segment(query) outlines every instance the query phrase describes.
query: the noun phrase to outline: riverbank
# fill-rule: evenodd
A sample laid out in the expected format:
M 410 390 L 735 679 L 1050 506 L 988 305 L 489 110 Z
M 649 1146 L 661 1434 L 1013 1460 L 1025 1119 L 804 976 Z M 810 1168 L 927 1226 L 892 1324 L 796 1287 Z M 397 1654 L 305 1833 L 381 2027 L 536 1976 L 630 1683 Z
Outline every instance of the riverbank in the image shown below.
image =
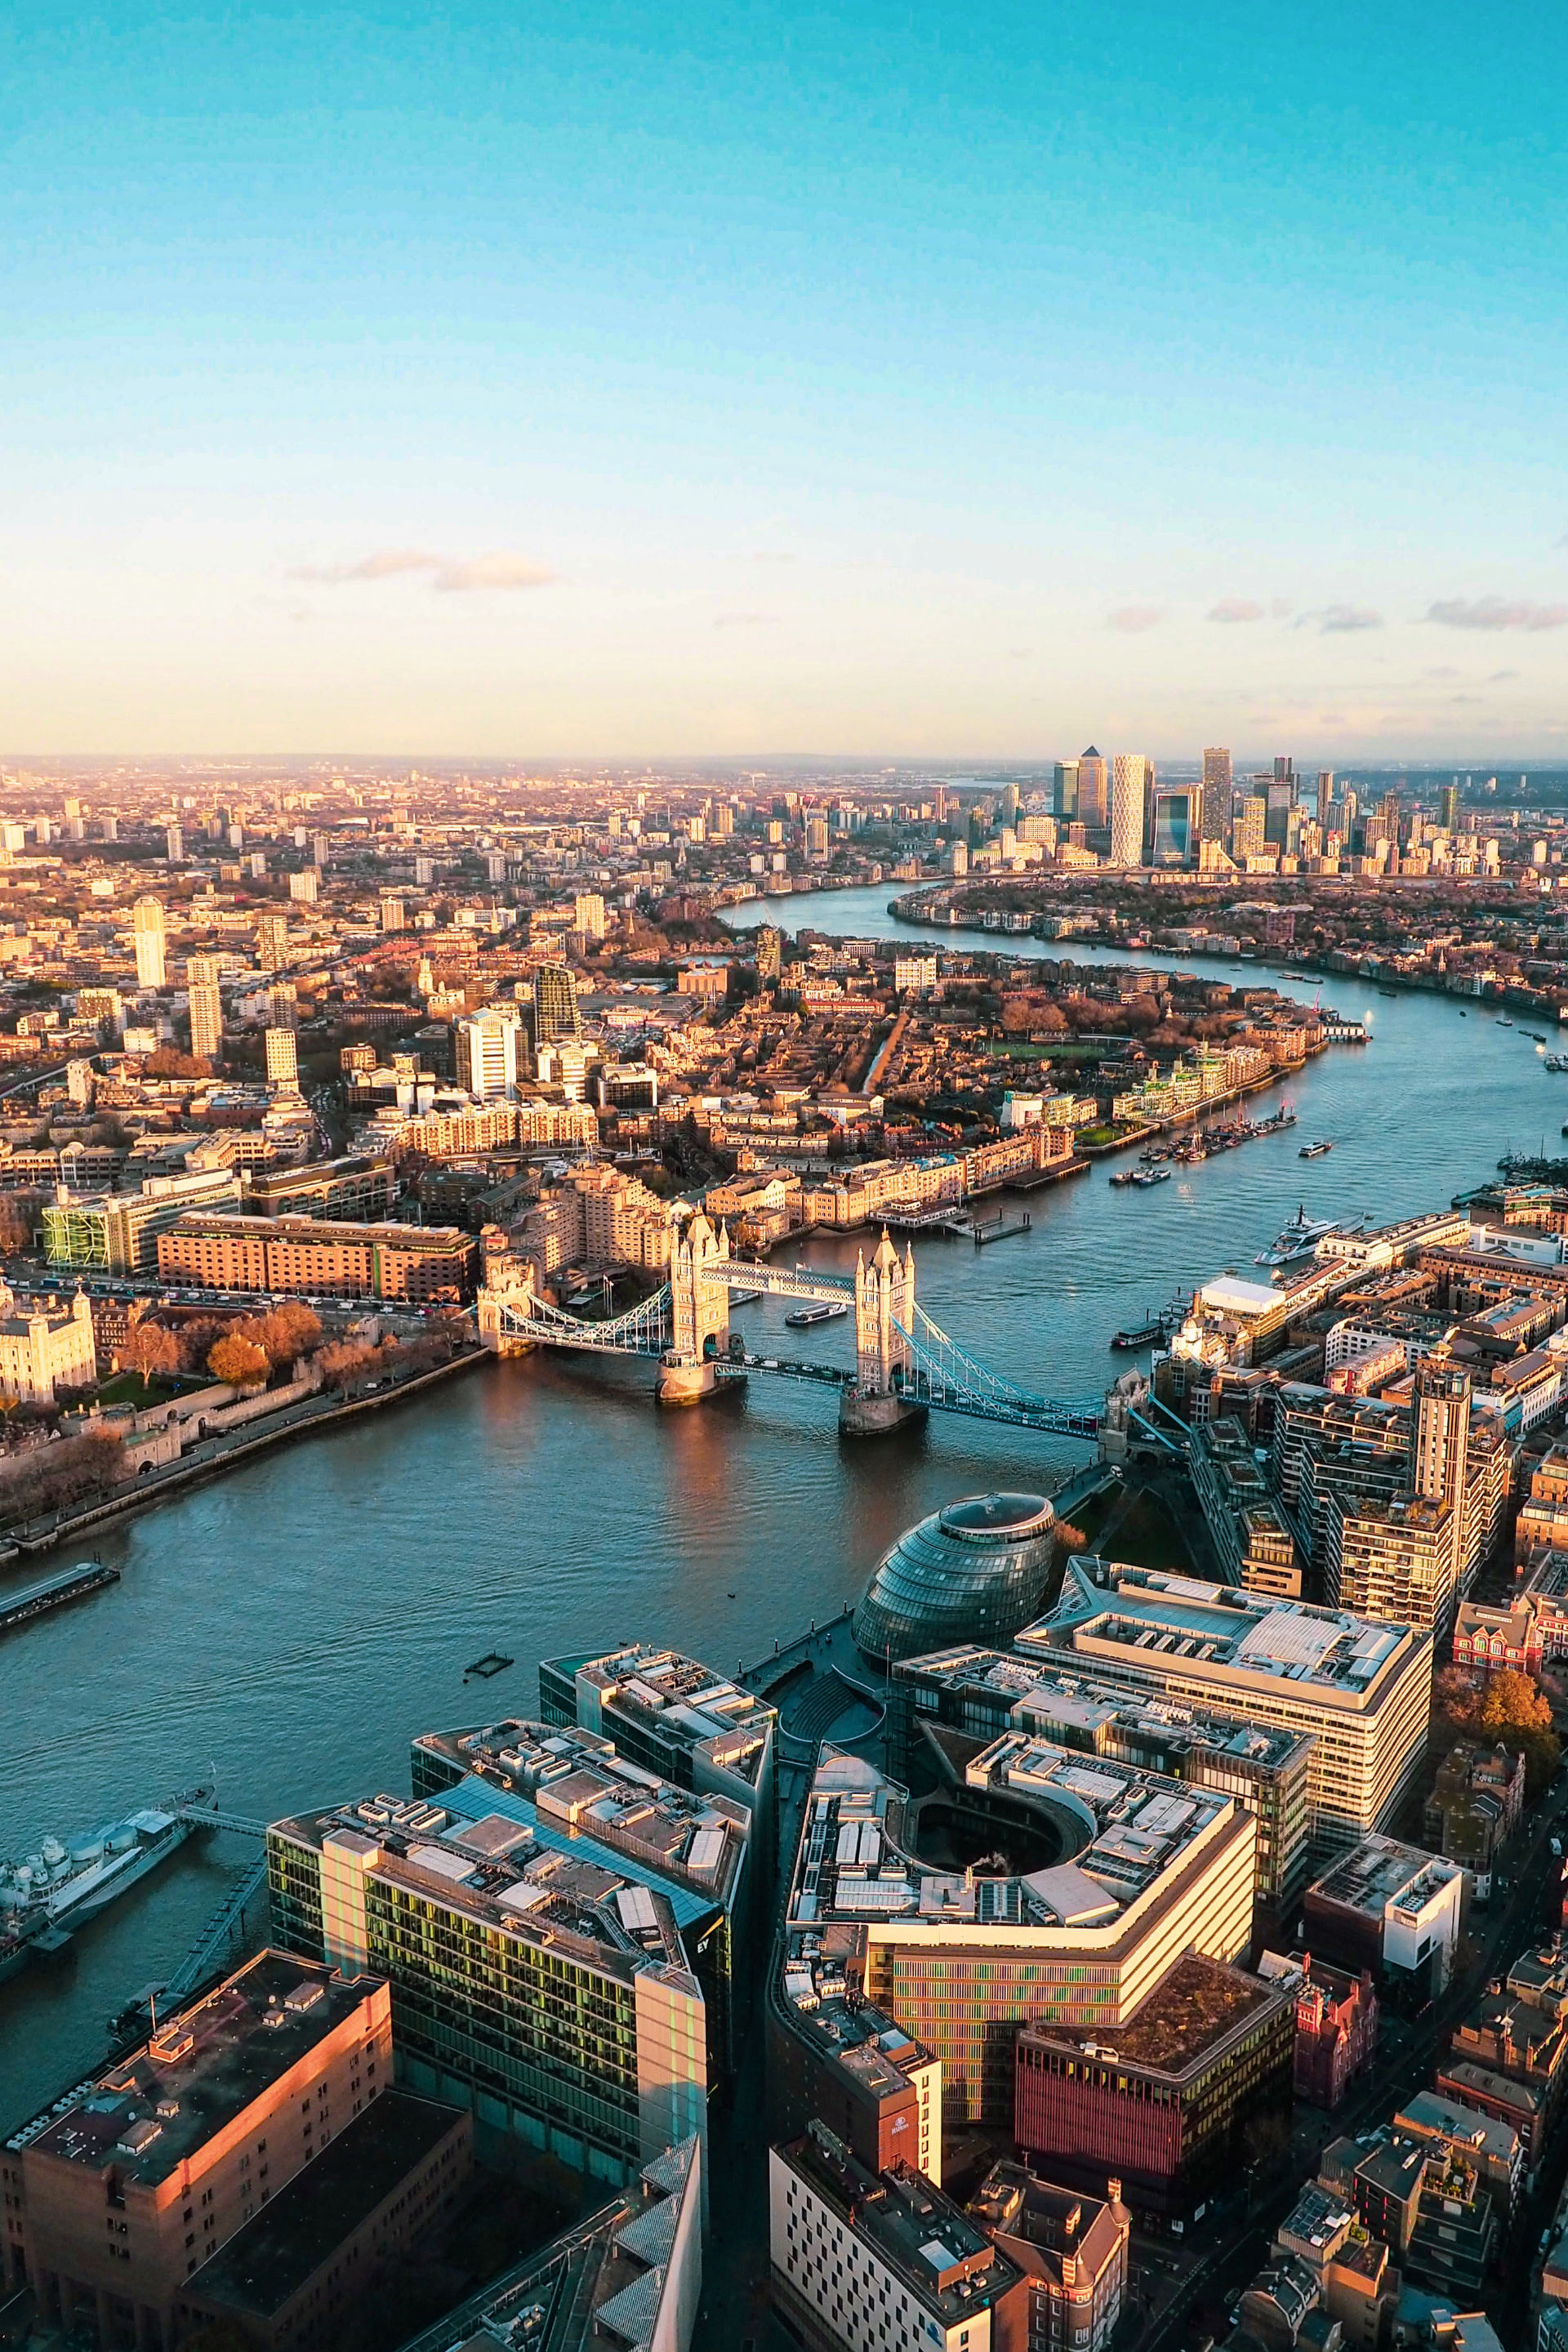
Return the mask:
M 0 1553 L 0 1565 L 51 1550 L 87 1531 L 147 1508 L 174 1494 L 219 1476 L 241 1462 L 270 1448 L 381 1410 L 489 1358 L 488 1350 L 477 1346 L 458 1351 L 447 1362 L 399 1379 L 394 1375 L 378 1392 L 332 1401 L 320 1396 L 289 1407 L 272 1419 L 246 1424 L 242 1433 L 205 1440 L 176 1463 L 148 1467 L 134 1486 L 83 1510 L 7 1535 Z

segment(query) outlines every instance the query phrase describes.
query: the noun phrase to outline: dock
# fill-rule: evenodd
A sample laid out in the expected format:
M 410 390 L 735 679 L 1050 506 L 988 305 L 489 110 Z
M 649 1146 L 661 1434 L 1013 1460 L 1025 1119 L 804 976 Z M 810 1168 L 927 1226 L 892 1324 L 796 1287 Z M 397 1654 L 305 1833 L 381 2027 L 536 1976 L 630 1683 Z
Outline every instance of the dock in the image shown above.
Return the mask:
M 31 1586 L 0 1604 L 0 1633 L 16 1628 L 52 1610 L 121 1580 L 121 1570 L 95 1560 L 80 1564 Z
M 1026 1233 L 1032 1228 L 1032 1218 L 1026 1212 L 1009 1221 L 1000 1212 L 994 1218 L 984 1221 L 975 1220 L 972 1228 L 975 1249 L 982 1248 L 989 1244 Z

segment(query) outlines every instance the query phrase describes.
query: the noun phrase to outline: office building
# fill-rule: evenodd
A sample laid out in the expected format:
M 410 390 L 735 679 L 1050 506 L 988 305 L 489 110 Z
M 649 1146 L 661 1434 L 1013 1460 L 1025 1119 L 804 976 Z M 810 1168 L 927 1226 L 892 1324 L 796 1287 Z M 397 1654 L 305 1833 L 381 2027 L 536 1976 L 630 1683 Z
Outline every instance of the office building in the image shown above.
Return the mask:
M 144 990 L 158 990 L 165 985 L 165 926 L 163 906 L 149 894 L 135 899 L 132 915 L 133 939 L 138 988 Z
M 1457 782 L 1440 788 L 1438 799 L 1438 824 L 1443 831 L 1452 834 L 1458 831 L 1459 810 L 1459 788 Z
M 540 967 L 533 983 L 533 1040 L 535 1046 L 564 1038 L 577 1038 L 582 1033 L 574 975 L 564 963 L 546 962 Z
M 1039 1495 L 1001 1492 L 963 1497 L 930 1515 L 904 1533 L 878 1563 L 856 1610 L 852 1629 L 857 1645 L 868 1658 L 885 1660 L 928 1650 L 945 1641 L 1005 1640 L 1035 1615 L 1046 1596 L 1058 1550 L 1054 1509 L 1048 1499 Z
M 1482 2185 L 1491 2193 L 1499 2215 L 1505 2220 L 1514 2209 L 1526 2180 L 1524 2149 L 1518 2135 L 1511 2127 L 1473 2107 L 1434 2090 L 1421 2090 L 1406 2100 L 1393 2117 L 1394 2131 L 1406 2138 L 1433 2142 L 1461 2150 L 1476 2165 Z
M 1201 840 L 1224 845 L 1230 835 L 1233 780 L 1232 758 L 1228 748 L 1210 747 L 1204 750 L 1199 814 L 1199 833 Z
M 455 1082 L 480 1103 L 514 1097 L 518 1080 L 520 1021 L 514 1011 L 492 1005 L 457 1022 L 453 1033 Z
M 41 2309 L 68 2332 L 84 2320 L 97 2322 L 101 2341 L 169 2342 L 176 2305 L 189 2281 L 386 2088 L 392 2074 L 391 2011 L 387 1983 L 359 1968 L 347 1979 L 320 1960 L 268 1948 L 200 2001 L 166 2018 L 149 2042 L 14 2136 L 0 2153 L 5 2199 L 7 2283 L 30 2284 Z
M 76 1194 L 62 1184 L 43 1211 L 45 1254 L 52 1265 L 121 1274 L 149 1271 L 157 1265 L 158 1237 L 196 1208 L 222 1211 L 239 1205 L 240 1181 L 232 1168 L 223 1167 L 183 1176 L 146 1178 L 137 1193 Z
M 1155 787 L 1151 792 L 1150 863 L 1156 867 L 1184 866 L 1196 862 L 1199 840 L 1198 819 L 1201 793 L 1198 787 Z
M 299 1089 L 298 1055 L 296 1036 L 290 1029 L 269 1026 L 265 1033 L 266 1074 L 268 1086 L 285 1092 L 297 1093 Z
M 1232 831 L 1233 854 L 1239 864 L 1262 856 L 1265 848 L 1268 804 L 1262 795 L 1249 794 L 1242 798 L 1236 812 Z
M 488 2352 L 510 2343 L 521 2352 L 689 2352 L 702 2285 L 704 2178 L 700 2143 L 692 2137 L 644 2166 L 631 2185 L 485 2285 L 483 2289 L 399 2347 L 399 2352 Z
M 899 2166 L 879 2174 L 867 2168 L 825 2126 L 817 2124 L 800 2137 L 769 2151 L 769 2234 L 773 2294 L 793 2331 L 809 2347 L 864 2352 L 987 2352 L 1028 2339 L 1007 2324 L 1025 2326 L 1025 2275 L 996 2246 L 988 2233 L 918 2172 Z
M 334 1221 L 374 1223 L 389 1219 L 399 1197 L 399 1181 L 392 1161 L 369 1156 L 349 1155 L 299 1166 L 257 1168 L 247 1172 L 244 1181 L 245 1205 L 249 1214 L 270 1218 L 293 1213 Z
M 1153 765 L 1144 754 L 1126 753 L 1114 755 L 1110 799 L 1110 857 L 1113 864 L 1137 867 L 1145 862 L 1151 826 L 1151 803 L 1153 787 Z
M 1079 816 L 1079 762 L 1075 760 L 1057 762 L 1054 769 L 1053 792 L 1053 814 L 1060 820 L 1067 822 L 1076 821 Z
M 219 982 L 220 960 L 216 956 L 197 954 L 187 959 L 187 990 L 192 1054 L 210 1060 L 217 1058 L 221 1053 L 223 1030 L 222 1007 Z
M 1117 2030 L 1188 1948 L 1227 1959 L 1247 1949 L 1252 1931 L 1255 1822 L 1235 1800 L 1098 1757 L 1091 1763 L 1047 1741 L 1011 1733 L 976 1752 L 966 1741 L 933 1805 L 936 1818 L 1007 1860 L 1006 1874 L 976 1876 L 920 1852 L 936 1831 L 901 1789 L 856 1757 L 825 1748 L 805 1812 L 786 1912 L 779 2018 L 784 2028 L 811 2014 L 826 1990 L 848 1981 L 941 2061 L 942 2109 L 950 2120 L 1004 2122 L 1013 2110 L 1012 2037 L 1025 2017 L 1046 2014 L 1102 2031 Z M 1044 1853 L 1065 1858 L 1040 1868 Z
M 1109 763 L 1094 746 L 1090 746 L 1077 761 L 1077 787 L 1076 817 L 1089 830 L 1104 830 L 1109 821 Z
M 472 2118 L 467 2111 L 387 2088 L 321 2146 L 315 2160 L 294 2178 L 185 2282 L 174 2305 L 177 2336 L 208 2326 L 231 2333 L 254 2352 L 335 2352 L 352 2318 L 389 2266 L 417 2252 L 421 2239 L 451 2224 L 468 2195 L 472 2176 Z
M 206 1287 L 347 1298 L 373 1297 L 422 1304 L 462 1304 L 471 1297 L 477 1283 L 479 1254 L 478 1237 L 453 1227 L 341 1223 L 304 1216 L 193 1213 L 181 1202 L 163 1228 L 155 1232 L 152 1244 L 161 1278 Z
M 1150 1570 L 1079 1556 L 1068 1561 L 1057 1610 L 1016 1637 L 1015 1648 L 1032 1658 L 1067 1652 L 1096 1680 L 1309 1735 L 1314 1739 L 1310 1780 L 1314 1857 L 1325 1857 L 1395 1818 L 1422 1769 L 1431 1703 L 1432 1637 L 1409 1627 L 1371 1623 L 1344 1613 Z
M 994 2165 L 969 2203 L 967 2213 L 1025 2276 L 1024 2326 L 1008 2332 L 1020 2347 L 1071 2347 L 1074 2352 L 1108 2352 L 1117 2330 L 1126 2295 L 1131 2217 L 1113 2179 L 1103 2201 L 1038 2177 L 1024 2164 L 1005 2158 Z
M 370 1969 L 389 1978 L 400 2083 L 417 2093 L 471 2107 L 479 2134 L 542 2149 L 589 2178 L 622 2184 L 674 2142 L 707 2133 L 707 2032 L 702 1993 L 683 1938 L 687 1927 L 712 1911 L 708 1899 L 657 1878 L 620 1853 L 552 1821 L 507 1789 L 470 1778 L 436 1801 L 383 1797 L 273 1823 L 267 1835 L 274 1930 L 348 1974 Z
M 1500 1745 L 1488 1749 L 1468 1741 L 1456 1744 L 1440 1766 L 1426 1802 L 1422 1833 L 1430 1850 L 1459 1864 L 1466 1872 L 1477 1900 L 1489 1901 L 1496 1859 L 1522 1822 L 1527 1772 L 1524 1755 Z
M 1474 2161 L 1458 2147 L 1397 2134 L 1371 2150 L 1355 2168 L 1351 2185 L 1356 2210 L 1369 2231 L 1387 2246 L 1407 2277 L 1443 2296 L 1472 2300 L 1482 2291 L 1499 2237 L 1495 2202 Z
M 1304 1940 L 1309 1948 L 1350 1969 L 1367 1969 L 1377 1982 L 1417 2003 L 1440 1993 L 1449 1980 L 1463 1919 L 1464 1872 L 1457 1864 L 1384 1836 L 1371 1836 L 1343 1854 L 1308 1890 L 1303 1906 Z
M 1258 2116 L 1289 2113 L 1294 2058 L 1293 2005 L 1285 1995 L 1241 1970 L 1191 1951 L 1177 1960 L 1163 1982 L 1110 2034 L 1067 2023 L 1031 2019 L 1017 2036 L 1015 2137 L 1021 2148 L 1052 2177 L 1106 2194 L 1112 2179 L 1132 2207 L 1169 2218 L 1185 2217 L 1234 2178 L 1244 2160 L 1246 2127 Z
M 1112 1759 L 1235 1797 L 1257 1821 L 1257 1902 L 1280 1919 L 1289 1916 L 1308 1884 L 1311 1810 L 1310 1793 L 1310 1736 L 1188 1706 L 1178 1706 L 1053 1666 L 1047 1660 L 963 1646 L 894 1664 L 889 1754 L 895 1769 L 908 1775 L 922 1725 L 948 1727 L 985 1740 L 1012 1729 L 1047 1738 L 1068 1750 Z
M 651 1877 L 700 1898 L 705 1905 L 684 1927 L 685 1943 L 702 1988 L 707 2013 L 710 2077 L 735 2067 L 757 1938 L 764 1933 L 767 1894 L 750 1867 L 752 1813 L 732 1798 L 686 1790 L 619 1759 L 609 1738 L 510 1717 L 493 1726 L 471 1730 L 421 1734 L 413 1742 L 411 1785 L 416 1797 L 437 1797 L 472 1776 L 514 1791 L 544 1819 L 633 1861 Z
M 618 1754 L 679 1788 L 731 1798 L 753 1814 L 764 1837 L 771 1838 L 776 1712 L 744 1687 L 679 1653 L 636 1643 L 620 1649 L 540 1662 L 541 1714 L 549 1725 L 579 1727 L 612 1739 Z

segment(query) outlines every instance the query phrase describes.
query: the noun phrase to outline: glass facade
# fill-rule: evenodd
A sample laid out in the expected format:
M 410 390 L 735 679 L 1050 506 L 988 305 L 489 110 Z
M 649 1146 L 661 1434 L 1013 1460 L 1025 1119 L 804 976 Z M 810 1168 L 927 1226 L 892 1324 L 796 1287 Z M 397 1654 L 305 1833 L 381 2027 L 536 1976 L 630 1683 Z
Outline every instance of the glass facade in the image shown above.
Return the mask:
M 879 1561 L 856 1612 L 852 1630 L 858 1647 L 870 1658 L 903 1658 L 960 1641 L 1004 1641 L 1045 1607 L 1055 1549 L 1055 1514 L 1047 1498 L 1026 1494 L 996 1493 L 954 1502 L 910 1528 Z

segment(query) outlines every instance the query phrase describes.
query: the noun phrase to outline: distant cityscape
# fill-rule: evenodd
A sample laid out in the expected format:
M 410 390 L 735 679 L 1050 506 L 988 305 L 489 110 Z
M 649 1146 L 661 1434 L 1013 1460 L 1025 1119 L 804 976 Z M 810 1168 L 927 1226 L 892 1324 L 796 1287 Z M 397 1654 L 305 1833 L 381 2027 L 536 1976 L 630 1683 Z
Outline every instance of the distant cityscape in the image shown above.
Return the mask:
M 700 1416 L 781 1381 L 829 1410 L 867 1478 L 919 1429 L 982 1423 L 1007 1450 L 1007 1481 L 912 1516 L 836 1618 L 776 1593 L 771 1654 L 725 1670 L 657 1613 L 610 1627 L 589 1595 L 571 1650 L 545 1657 L 520 1604 L 514 1644 L 467 1666 L 468 1717 L 384 1724 L 407 1770 L 298 1800 L 283 1756 L 265 1810 L 233 1811 L 217 1777 L 125 1793 L 121 1819 L 44 1824 L 23 1790 L 0 1868 L 0 2053 L 11 1979 L 69 1967 L 106 1912 L 197 1838 L 241 1854 L 221 1908 L 175 1974 L 131 1984 L 92 2069 L 0 2116 L 0 2343 L 110 2352 L 784 2352 L 1568 2351 L 1568 1151 L 1476 1129 L 1473 1181 L 1395 1219 L 1337 1192 L 1339 1138 L 1299 1124 L 1293 1087 L 1324 1055 L 1377 1069 L 1379 1001 L 1424 994 L 1552 1073 L 1568 1069 L 1568 809 L 1522 777 L 1300 778 L 1288 756 L 1252 775 L 1210 747 L 1185 782 L 1094 749 L 1019 775 L 518 773 L 183 762 L 0 775 L 0 1649 L 18 1675 L 41 1622 L 95 1608 L 121 1574 L 95 1533 L 307 1437 L 432 1408 L 449 1383 L 571 1359 L 584 1464 L 616 1480 L 594 1381 L 618 1360 L 637 1399 Z M 981 1264 L 1099 1186 L 1136 1263 L 1142 1198 L 1209 1158 L 1330 1160 L 1278 1235 L 1104 1332 L 1098 1384 L 931 1299 L 931 1252 Z M 1390 1103 L 1378 1154 L 1425 1165 Z M 1063 1285 L 1055 1318 L 1100 1311 Z

